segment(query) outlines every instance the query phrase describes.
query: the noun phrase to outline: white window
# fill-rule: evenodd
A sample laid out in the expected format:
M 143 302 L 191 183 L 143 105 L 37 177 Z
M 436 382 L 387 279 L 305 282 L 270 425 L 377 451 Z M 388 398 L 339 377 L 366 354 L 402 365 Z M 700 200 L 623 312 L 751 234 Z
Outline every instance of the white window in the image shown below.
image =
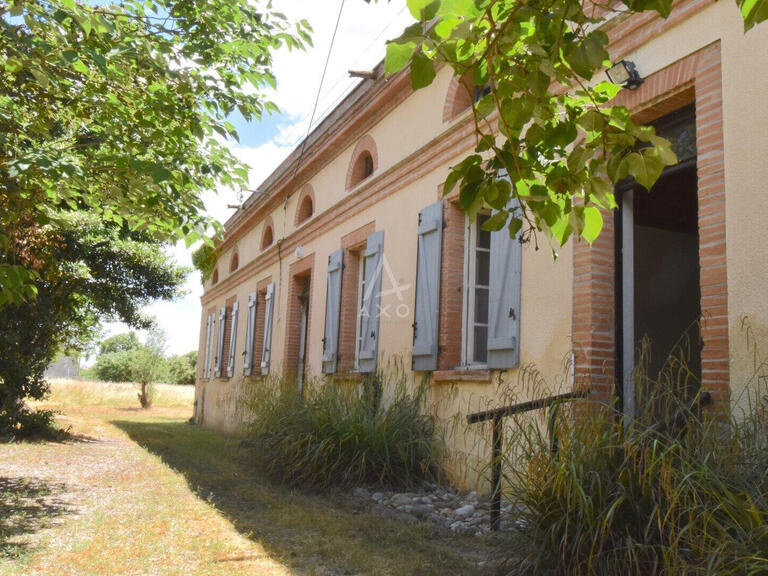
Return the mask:
M 490 272 L 491 233 L 481 229 L 482 224 L 489 218 L 488 214 L 480 213 L 474 221 L 468 221 L 465 261 L 464 294 L 464 300 L 462 360 L 465 365 L 485 366 L 487 362 L 488 345 L 489 294 Z
M 363 325 L 365 316 L 370 313 L 365 307 L 365 291 L 366 287 L 365 276 L 365 251 L 361 250 L 358 256 L 359 267 L 358 289 L 356 311 L 356 327 L 355 350 L 355 367 L 356 371 L 360 368 L 359 364 L 360 352 L 363 341 Z

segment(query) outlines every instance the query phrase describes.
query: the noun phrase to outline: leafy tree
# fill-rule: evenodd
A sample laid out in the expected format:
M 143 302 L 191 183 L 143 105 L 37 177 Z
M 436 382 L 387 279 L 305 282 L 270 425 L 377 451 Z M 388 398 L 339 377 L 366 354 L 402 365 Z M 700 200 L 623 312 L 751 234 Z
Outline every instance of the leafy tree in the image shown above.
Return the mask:
M 266 1 L 238 0 L 209 0 L 201 3 L 182 0 L 124 0 L 107 5 L 66 0 L 14 0 L 0 4 L 0 204 L 4 207 L 0 221 L 0 307 L 29 300 L 49 282 L 40 278 L 39 252 L 14 249 L 29 242 L 31 231 L 38 227 L 58 228 L 60 221 L 54 216 L 64 210 L 86 210 L 109 223 L 148 233 L 158 242 L 183 238 L 190 244 L 201 237 L 211 223 L 202 213 L 201 192 L 225 186 L 237 188 L 247 184 L 247 169 L 230 154 L 223 140 L 238 137 L 227 116 L 237 112 L 249 121 L 277 108 L 263 94 L 276 83 L 271 67 L 273 51 L 280 47 L 303 48 L 309 41 L 307 22 L 290 23 Z
M 177 384 L 187 384 L 191 385 L 195 383 L 197 356 L 197 351 L 191 351 L 185 354 L 172 356 L 167 359 L 167 366 L 169 382 Z
M 117 352 L 134 350 L 140 347 L 139 339 L 134 331 L 129 331 L 131 332 L 114 335 L 102 341 L 99 346 L 99 354 L 104 355 Z
M 157 328 L 149 332 L 146 343 L 133 353 L 133 378 L 140 386 L 140 390 L 137 395 L 142 408 L 150 408 L 154 398 L 154 384 L 164 379 L 166 372 L 164 353 L 166 345 L 166 338 L 164 333 Z
M 101 318 L 120 320 L 138 328 L 148 328 L 152 322 L 141 314 L 141 306 L 155 299 L 170 299 L 178 294 L 187 271 L 171 262 L 152 235 L 147 232 L 132 231 L 125 225 L 101 221 L 98 214 L 65 211 L 55 217 L 57 222 L 34 228 L 28 233 L 29 244 L 14 245 L 15 253 L 3 253 L 6 259 L 24 257 L 24 250 L 30 247 L 41 257 L 32 263 L 36 266 L 38 294 L 34 300 L 6 305 L 0 316 L 0 435 L 23 433 L 24 423 L 34 419 L 34 415 L 23 403 L 24 398 L 41 399 L 47 394 L 48 386 L 43 377 L 44 370 L 59 350 L 67 347 L 80 348 L 91 340 Z
M 459 184 L 460 203 L 470 214 L 486 204 L 495 211 L 484 227 L 492 231 L 507 228 L 512 235 L 522 232 L 524 241 L 543 233 L 554 251 L 576 233 L 592 243 L 602 229 L 602 211 L 616 207 L 613 192 L 615 184 L 628 176 L 650 189 L 665 167 L 677 162 L 668 142 L 656 135 L 652 127 L 634 125 L 626 107 L 609 105 L 620 88 L 607 82 L 594 82 L 595 74 L 611 63 L 606 48 L 609 39 L 599 26 L 617 12 L 630 13 L 652 10 L 666 18 L 672 9 L 672 0 L 622 0 L 621 4 L 559 0 L 407 0 L 409 10 L 417 21 L 387 46 L 386 69 L 389 75 L 409 66 L 412 86 L 417 90 L 432 83 L 438 66 L 450 65 L 473 101 L 476 86 L 486 93 L 472 105 L 477 141 L 475 151 L 452 168 L 443 190 L 447 195 Z M 737 0 L 747 29 L 768 18 L 768 0 Z

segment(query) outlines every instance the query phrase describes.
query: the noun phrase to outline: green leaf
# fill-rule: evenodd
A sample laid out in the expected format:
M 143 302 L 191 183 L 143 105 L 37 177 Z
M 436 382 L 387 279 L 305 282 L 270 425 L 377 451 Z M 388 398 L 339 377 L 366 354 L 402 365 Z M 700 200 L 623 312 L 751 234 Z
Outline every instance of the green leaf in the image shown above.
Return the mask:
M 509 216 L 508 212 L 502 210 L 497 212 L 496 212 L 490 217 L 482 224 L 482 229 L 488 231 L 498 231 L 505 227 L 507 223 Z
M 387 74 L 391 75 L 396 73 L 403 69 L 409 62 L 417 46 L 415 42 L 410 41 L 403 44 L 389 42 L 386 47 L 385 66 L 385 70 Z
M 422 21 L 428 21 L 435 17 L 440 6 L 440 0 L 407 0 L 407 6 L 412 16 L 416 19 Z
M 580 41 L 572 43 L 567 47 L 564 55 L 566 61 L 578 75 L 588 80 L 591 79 L 596 70 L 600 69 L 605 61 L 610 57 L 604 47 L 606 43 L 605 35 L 597 32 L 592 32 Z
M 768 0 L 737 0 L 744 22 L 745 31 L 750 29 L 755 25 L 763 21 L 768 20 Z
M 413 58 L 410 69 L 411 86 L 414 91 L 425 87 L 431 84 L 436 75 L 433 63 L 423 52 L 418 52 Z
M 591 245 L 599 235 L 602 229 L 603 223 L 602 215 L 599 209 L 593 206 L 588 206 L 584 208 L 584 224 L 581 234 Z
M 635 178 L 638 183 L 649 191 L 658 179 L 664 168 L 664 164 L 654 149 L 645 149 L 640 152 L 632 152 L 624 158 L 623 163 L 626 167 L 627 173 Z

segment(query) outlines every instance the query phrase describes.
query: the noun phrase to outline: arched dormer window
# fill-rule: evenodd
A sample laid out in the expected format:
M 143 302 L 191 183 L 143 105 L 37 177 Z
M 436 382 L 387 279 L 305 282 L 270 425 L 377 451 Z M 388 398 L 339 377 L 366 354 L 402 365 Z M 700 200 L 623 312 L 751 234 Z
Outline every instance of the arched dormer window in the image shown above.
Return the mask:
M 451 80 L 446 97 L 443 113 L 443 121 L 448 122 L 456 118 L 471 107 L 473 103 L 478 101 L 490 93 L 490 85 L 480 86 L 473 83 L 471 75 L 468 73 L 460 77 L 456 76 Z
M 235 271 L 239 268 L 239 253 L 237 248 L 235 248 L 231 257 L 230 260 L 229 272 L 231 273 Z
M 357 144 L 353 152 L 350 164 L 348 169 L 346 190 L 349 190 L 355 187 L 374 173 L 378 166 L 378 162 L 377 151 L 375 142 L 371 136 L 365 135 Z
M 261 244 L 261 251 L 265 250 L 273 244 L 274 240 L 273 228 L 271 220 L 265 225 L 262 235 Z
M 295 225 L 298 226 L 313 216 L 314 212 L 314 195 L 312 187 L 308 184 L 301 191 L 298 203 L 295 220 Z
M 213 285 L 217 284 L 219 280 L 218 269 L 219 268 L 215 268 L 212 275 L 211 280 L 212 285 Z

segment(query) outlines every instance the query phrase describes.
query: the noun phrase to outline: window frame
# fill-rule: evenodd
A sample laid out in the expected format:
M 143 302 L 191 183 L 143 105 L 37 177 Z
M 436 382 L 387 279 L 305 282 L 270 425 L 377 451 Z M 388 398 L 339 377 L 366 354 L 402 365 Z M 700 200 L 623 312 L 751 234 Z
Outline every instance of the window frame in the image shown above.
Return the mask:
M 486 248 L 479 248 L 476 243 L 479 230 L 478 219 L 488 220 L 490 214 L 482 210 L 471 221 L 469 215 L 466 216 L 466 225 L 463 280 L 464 286 L 462 308 L 462 327 L 461 360 L 462 366 L 474 369 L 483 369 L 487 367 L 487 349 L 485 360 L 479 361 L 475 359 L 475 329 L 483 324 L 475 322 L 476 302 L 476 287 L 484 288 L 489 299 L 490 291 L 490 245 Z M 480 285 L 476 283 L 477 261 L 477 255 L 478 251 L 488 252 L 488 273 L 489 285 Z M 487 340 L 488 324 L 490 319 L 486 318 L 485 324 Z M 490 301 L 486 307 L 490 310 Z
M 363 308 L 365 285 L 365 268 L 366 264 L 365 249 L 353 253 L 358 260 L 357 298 L 355 313 L 355 328 L 354 351 L 354 370 L 359 371 L 360 350 L 362 341 L 362 336 L 361 332 L 363 319 Z

